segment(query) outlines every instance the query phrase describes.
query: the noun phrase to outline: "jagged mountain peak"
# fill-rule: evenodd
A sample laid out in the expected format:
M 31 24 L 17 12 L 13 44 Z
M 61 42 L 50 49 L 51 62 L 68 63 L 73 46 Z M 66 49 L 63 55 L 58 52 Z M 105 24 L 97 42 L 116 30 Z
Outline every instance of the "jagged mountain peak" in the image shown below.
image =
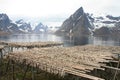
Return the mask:
M 44 26 L 41 22 L 35 27 L 40 27 Z
M 39 23 L 35 28 L 33 31 L 35 33 L 37 33 L 46 32 L 48 27 L 44 25 L 41 23 Z
M 8 33 L 24 33 L 32 31 L 31 26 L 31 25 L 27 23 L 23 20 L 21 19 L 15 22 L 12 22 L 7 15 L 8 14 L 0 14 L 0 30 L 1 30 Z
M 80 7 L 75 13 L 75 14 L 79 14 L 80 15 L 81 13 L 81 16 L 84 12 L 83 7 Z
M 67 34 L 80 35 L 86 35 L 90 34 L 91 31 L 89 30 L 94 28 L 91 27 L 91 25 L 86 14 L 83 9 L 83 7 L 81 7 L 76 11 L 74 11 L 76 12 L 72 14 L 74 15 L 72 15 L 67 19 L 64 21 L 61 27 L 56 33 L 63 33 Z
M 25 33 L 31 33 L 32 31 L 32 29 L 31 24 L 26 22 L 22 19 L 21 19 L 19 20 L 18 20 L 15 22 L 17 25 L 20 31 L 24 32 Z
M 72 20 L 76 20 L 76 18 L 78 18 L 82 15 L 84 15 L 84 12 L 83 7 L 81 7 L 72 15 L 70 16 L 74 19 Z
M 46 32 L 48 27 L 47 26 L 42 24 L 40 21 L 39 25 L 38 23 L 36 27 L 36 25 L 32 27 L 35 27 L 34 31 L 31 26 L 31 23 L 27 21 L 30 21 L 23 18 L 17 19 L 13 21 L 10 20 L 7 14 L 0 14 L 0 31 L 6 32 L 9 33 L 37 33 Z

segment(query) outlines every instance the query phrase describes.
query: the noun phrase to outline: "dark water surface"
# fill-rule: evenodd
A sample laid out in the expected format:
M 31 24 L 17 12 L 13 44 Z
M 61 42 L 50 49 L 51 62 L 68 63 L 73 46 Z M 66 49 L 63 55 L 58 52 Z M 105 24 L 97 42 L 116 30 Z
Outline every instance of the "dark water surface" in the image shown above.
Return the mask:
M 59 36 L 52 34 L 16 34 L 12 35 L 8 35 L 0 36 L 0 40 L 4 41 L 17 42 L 27 42 L 42 41 L 59 41 L 64 43 L 64 46 L 72 46 L 83 45 L 90 44 L 97 45 L 101 45 L 116 46 L 120 46 L 120 38 L 118 37 L 104 36 L 100 37 L 88 36 L 79 36 L 75 37 L 69 36 Z

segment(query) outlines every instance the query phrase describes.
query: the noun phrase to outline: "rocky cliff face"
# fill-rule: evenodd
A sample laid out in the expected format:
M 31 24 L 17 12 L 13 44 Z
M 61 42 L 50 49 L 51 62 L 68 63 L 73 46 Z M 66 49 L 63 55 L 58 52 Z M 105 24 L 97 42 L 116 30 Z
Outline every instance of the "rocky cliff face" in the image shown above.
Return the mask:
M 80 35 L 87 35 L 91 34 L 91 31 L 93 28 L 90 23 L 86 14 L 85 12 L 84 14 L 84 11 L 82 7 L 80 8 L 72 15 L 66 20 L 64 21 L 61 27 L 56 33 L 59 34 L 64 33 L 65 34 Z

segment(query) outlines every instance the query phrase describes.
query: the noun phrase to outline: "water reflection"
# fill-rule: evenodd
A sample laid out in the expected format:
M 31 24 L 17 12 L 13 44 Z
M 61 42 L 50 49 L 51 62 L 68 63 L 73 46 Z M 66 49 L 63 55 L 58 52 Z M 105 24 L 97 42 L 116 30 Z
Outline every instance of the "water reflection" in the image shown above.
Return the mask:
M 109 45 L 120 46 L 120 38 L 118 37 L 104 36 L 96 36 L 98 37 L 90 36 L 59 36 L 51 34 L 16 34 L 12 35 L 0 36 L 0 40 L 6 41 L 17 42 L 27 42 L 42 41 L 60 41 L 64 43 L 64 46 L 71 46 L 84 45 L 88 44 L 99 45 Z
M 93 44 L 98 45 L 106 45 L 113 46 L 111 45 L 116 46 L 120 46 L 120 38 L 118 37 L 104 36 L 96 36 L 98 37 L 93 37 Z

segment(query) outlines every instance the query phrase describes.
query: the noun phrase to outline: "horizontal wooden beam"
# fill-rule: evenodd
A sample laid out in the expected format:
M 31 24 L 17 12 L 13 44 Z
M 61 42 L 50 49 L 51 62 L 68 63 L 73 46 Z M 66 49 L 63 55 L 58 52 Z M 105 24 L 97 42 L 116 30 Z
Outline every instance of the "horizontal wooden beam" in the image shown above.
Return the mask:
M 120 71 L 120 69 L 118 68 L 107 66 L 101 66 L 102 68 L 106 68 L 114 70 Z
M 69 74 L 75 75 L 76 76 L 85 78 L 89 80 L 106 80 L 101 78 L 100 78 L 86 74 L 78 72 L 72 70 L 66 69 L 65 71 Z

